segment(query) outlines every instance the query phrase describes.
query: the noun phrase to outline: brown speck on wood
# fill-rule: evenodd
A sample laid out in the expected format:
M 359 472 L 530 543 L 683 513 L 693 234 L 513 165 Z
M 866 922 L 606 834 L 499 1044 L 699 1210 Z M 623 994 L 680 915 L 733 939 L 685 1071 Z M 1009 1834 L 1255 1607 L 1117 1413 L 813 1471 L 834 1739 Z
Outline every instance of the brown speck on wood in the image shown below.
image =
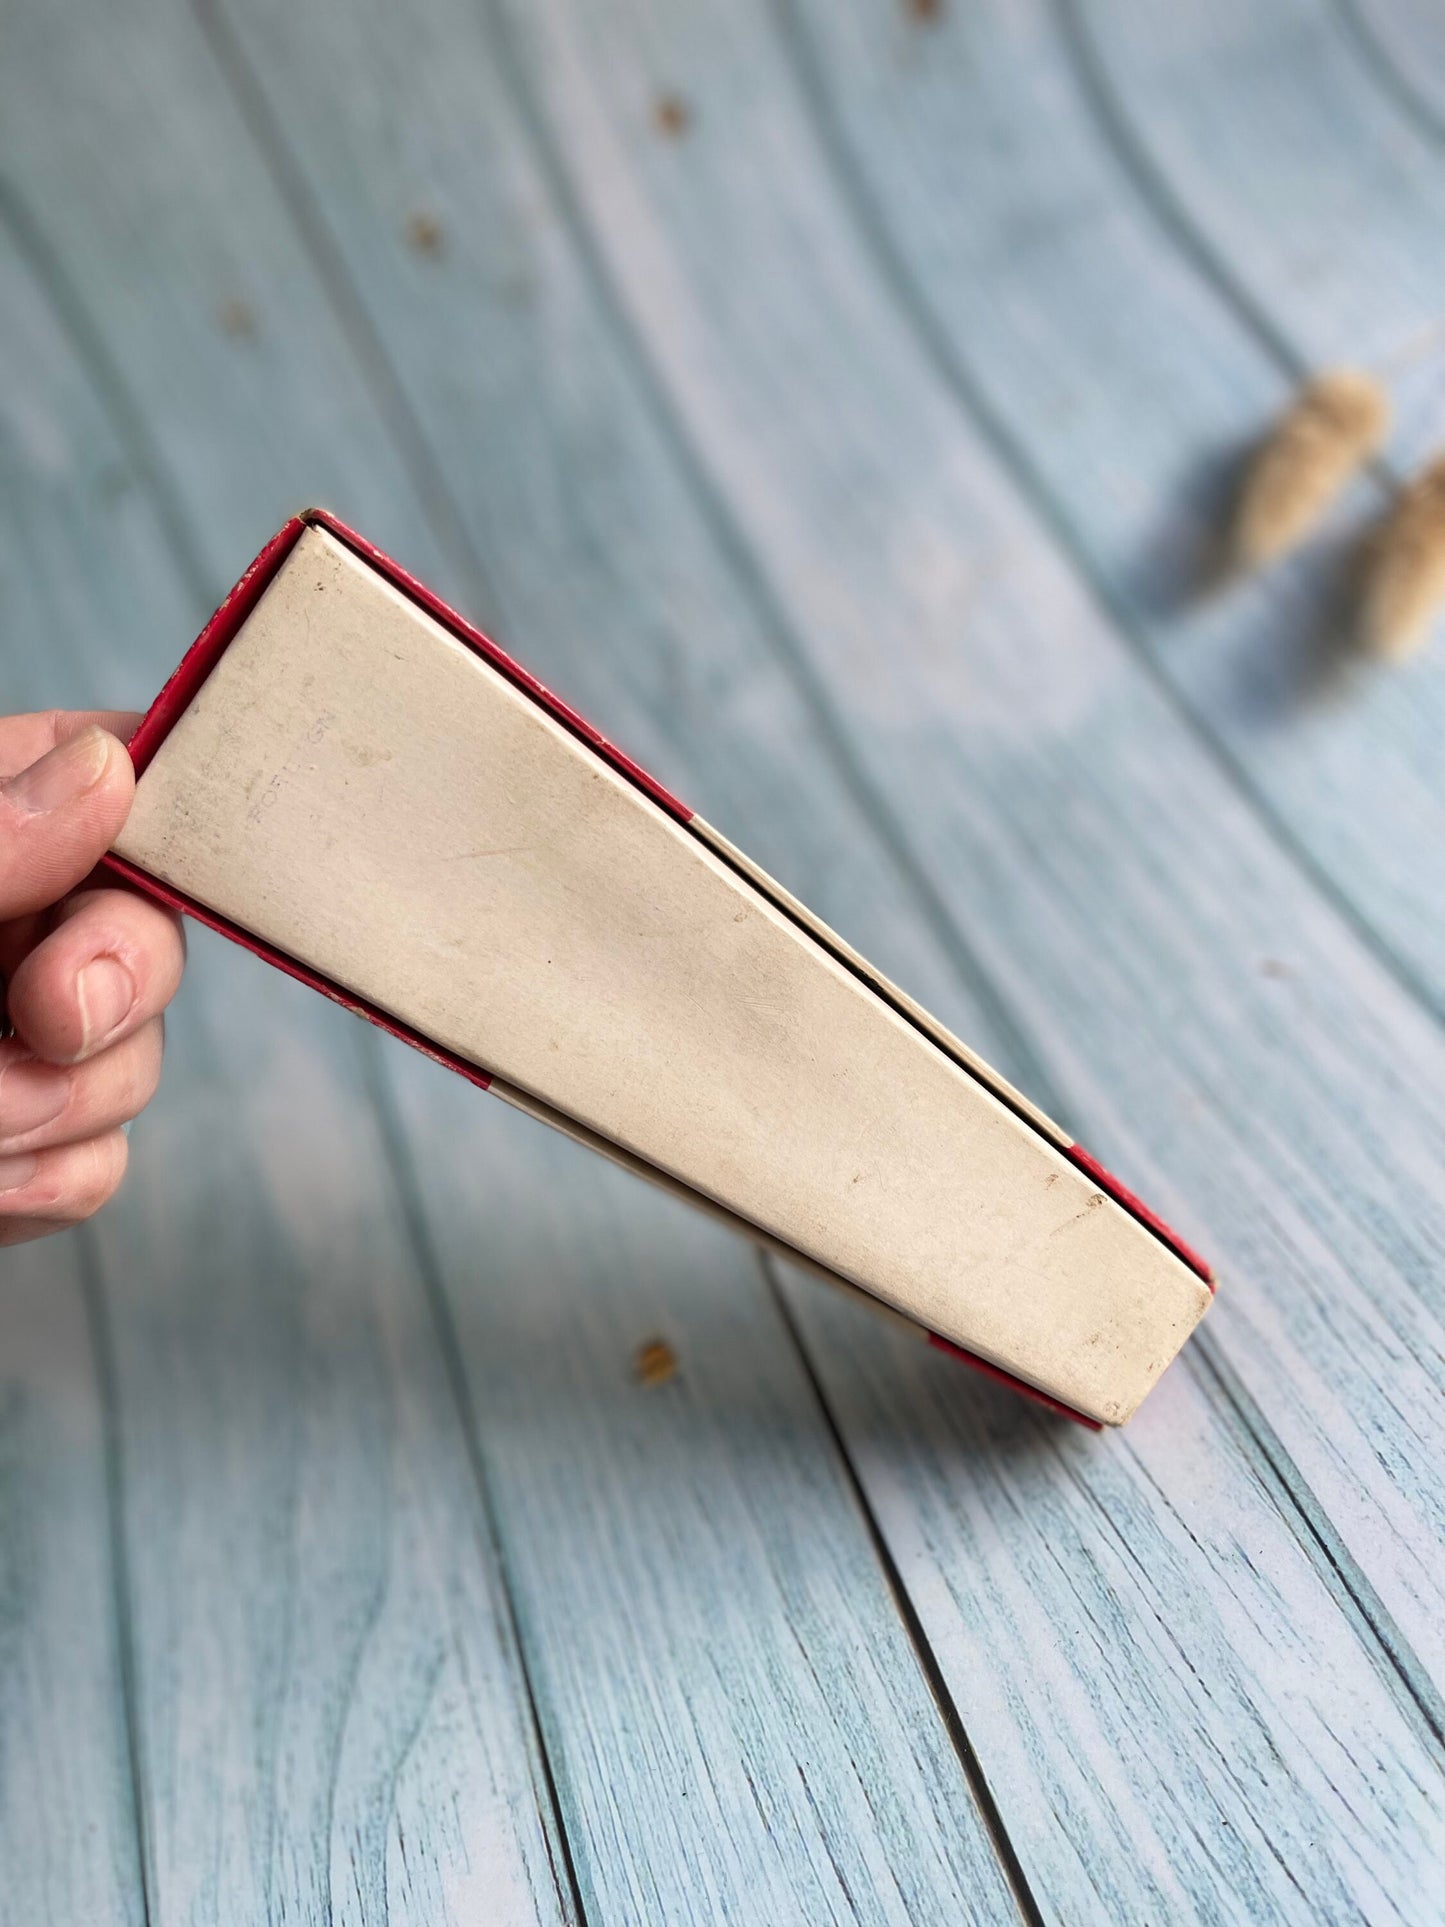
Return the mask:
M 670 1345 L 661 1337 L 654 1337 L 643 1342 L 636 1350 L 633 1361 L 634 1373 L 639 1383 L 648 1388 L 659 1386 L 674 1378 L 677 1370 L 677 1358 Z
M 434 257 L 440 254 L 445 236 L 438 216 L 426 211 L 415 211 L 407 218 L 405 235 L 408 245 L 418 254 Z
M 688 130 L 692 117 L 690 108 L 685 100 L 675 93 L 665 93 L 658 98 L 654 107 L 654 125 L 660 133 L 669 138 L 677 138 Z
M 248 303 L 240 297 L 232 296 L 222 301 L 217 310 L 218 325 L 226 335 L 238 339 L 250 338 L 255 335 L 257 326 L 254 312 Z
M 1262 975 L 1268 978 L 1280 980 L 1292 979 L 1296 974 L 1292 967 L 1279 959 L 1271 958 L 1263 958 L 1260 963 L 1259 968 Z
M 904 0 L 904 11 L 912 21 L 922 24 L 931 24 L 940 19 L 943 12 L 943 0 Z

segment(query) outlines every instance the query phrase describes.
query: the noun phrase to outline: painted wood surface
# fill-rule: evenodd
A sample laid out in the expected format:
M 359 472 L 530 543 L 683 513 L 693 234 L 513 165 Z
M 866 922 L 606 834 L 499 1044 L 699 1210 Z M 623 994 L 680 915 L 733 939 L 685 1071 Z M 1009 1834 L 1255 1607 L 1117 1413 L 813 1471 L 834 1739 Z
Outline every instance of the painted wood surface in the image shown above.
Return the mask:
M 871 6 L 827 8 L 790 0 L 782 34 L 807 110 L 880 269 L 947 385 L 1035 497 L 1127 637 L 1172 689 L 1276 829 L 1436 1001 L 1445 1004 L 1445 859 L 1421 862 L 1419 853 L 1445 850 L 1445 820 L 1435 774 L 1445 711 L 1445 682 L 1438 654 L 1427 654 L 1402 675 L 1381 675 L 1356 656 L 1348 575 L 1359 544 L 1387 498 L 1377 479 L 1362 483 L 1302 558 L 1244 581 L 1221 581 L 1222 537 L 1243 454 L 1284 406 L 1296 375 L 1296 356 L 1280 356 L 1159 213 L 1150 188 L 1117 145 L 1079 34 L 1061 34 L 1047 5 L 989 5 L 951 12 L 920 44 Z M 1370 767 L 1379 807 L 1363 813 L 1351 803 L 1362 767 Z
M 176 1080 L 147 1124 L 149 1170 L 197 1166 L 189 1187 L 142 1178 L 97 1233 L 114 1334 L 134 1652 L 136 1739 L 152 1919 L 554 1923 L 573 1917 L 572 1899 L 488 1520 L 395 1186 L 347 1055 L 352 1040 L 288 986 L 277 1001 L 242 956 L 209 939 L 198 958 L 198 987 L 172 1023 L 172 1044 L 200 1073 Z M 215 1145 L 203 1169 L 187 1147 Z
M 407 1308 L 409 1259 L 375 1194 L 389 1183 L 365 1137 L 366 1104 L 337 1063 L 338 1015 L 302 1002 L 290 1027 L 260 1015 L 275 987 L 242 960 L 219 954 L 190 996 L 206 1000 L 188 1055 L 210 1074 L 185 1081 L 147 1128 L 179 1145 L 207 1139 L 241 1197 L 212 1238 L 207 1270 L 247 1292 L 196 1329 L 187 1261 L 216 1215 L 214 1170 L 181 1198 L 163 1184 L 107 1227 L 115 1270 L 139 1295 L 116 1307 L 121 1404 L 134 1410 L 127 1526 L 155 1555 L 133 1581 L 137 1736 L 153 1917 L 375 1917 L 449 1903 L 456 1917 L 491 1920 L 535 1884 L 543 1918 L 562 1863 L 531 1855 L 546 1827 L 502 1653 L 487 1648 L 499 1612 L 473 1574 L 408 1598 L 429 1579 L 448 1454 L 425 1440 L 395 1472 L 384 1449 L 393 1399 L 436 1416 L 445 1442 L 447 1401 Z M 753 1502 L 795 1548 L 789 1590 L 769 1583 L 765 1544 L 721 1543 L 736 1610 L 708 1632 L 709 1673 L 697 1676 L 686 1644 L 680 1681 L 703 1753 L 718 1756 L 720 1796 L 681 1807 L 667 1836 L 651 1820 L 672 1786 L 671 1723 L 654 1731 L 592 1682 L 551 1710 L 550 1771 L 599 1788 L 633 1783 L 632 1749 L 651 1738 L 663 1777 L 600 1864 L 604 1874 L 658 1888 L 660 1917 L 679 1917 L 701 1876 L 726 1918 L 776 1919 L 779 1896 L 796 1890 L 815 1919 L 1012 1919 L 1015 1907 L 808 1384 L 795 1365 L 784 1415 L 768 1395 L 772 1359 L 790 1348 L 772 1316 L 741 1316 L 762 1290 L 754 1261 L 723 1242 L 724 1264 L 710 1275 L 740 1334 L 732 1369 L 753 1391 L 756 1422 L 790 1439 L 803 1487 Z M 648 1492 L 622 1483 L 609 1513 L 567 1482 L 557 1636 L 599 1613 L 623 1629 L 652 1570 L 618 1564 L 609 1583 L 578 1556 L 582 1528 L 619 1539 Z M 208 469 L 167 436 L 176 402 L 143 342 L 106 332 L 118 376 L 170 453 L 192 544 L 218 583 L 232 562 L 219 505 L 208 514 Z M 684 1409 L 690 1533 L 710 1549 L 739 1473 L 716 1454 L 717 1417 L 693 1423 Z M 878 1684 L 838 1719 L 796 1629 L 798 1587 L 849 1661 L 872 1664 Z M 467 1720 L 436 1643 L 463 1632 L 483 1649 L 459 1670 L 482 1694 Z M 507 1799 L 496 1801 L 492 1755 L 443 1750 L 454 1727 L 474 1728 L 515 1776 Z M 208 1411 L 222 1420 L 198 1467 L 175 1463 L 175 1440 L 194 1437 Z M 275 467 L 304 474 L 309 448 L 257 451 L 257 494 Z M 171 42 L 156 38 L 155 84 L 198 88 L 206 67 L 166 71 Z M 678 1575 L 701 1583 L 697 1611 L 715 1616 L 717 1573 L 692 1556 Z M 759 1682 L 742 1753 L 732 1733 L 737 1680 Z M 617 1177 L 587 1167 L 568 1184 L 575 1200 Z M 636 1399 L 627 1344 L 604 1367 Z M 224 417 L 238 452 L 246 446 L 249 402 Z M 99 238 L 113 210 L 92 194 L 84 215 Z M 397 1547 L 373 1516 L 378 1489 L 398 1494 L 385 1510 Z M 796 1700 L 785 1719 L 763 1718 L 782 1687 Z M 232 197 L 245 171 L 212 161 Z M 455 1519 L 440 1544 L 474 1550 Z M 587 1225 L 569 1219 L 578 1255 L 590 1252 Z M 328 1152 L 300 1155 L 287 1125 Z M 295 1546 L 272 1572 L 259 1549 Z M 563 1330 L 558 1351 L 568 1358 L 586 1338 Z M 437 1803 L 434 1822 L 420 1823 L 416 1799 Z M 158 1142 L 157 1169 L 185 1161 Z M 409 1874 L 403 1840 L 432 1883 Z M 237 1594 L 234 1560 L 256 1580 Z M 105 279 L 76 291 L 87 310 Z M 164 204 L 158 151 L 152 209 Z M 376 1352 L 403 1354 L 383 1375 Z M 498 1421 L 480 1412 L 479 1442 Z
M 355 46 L 368 50 L 365 66 L 351 69 L 346 87 L 336 90 L 324 125 L 316 130 L 313 114 L 301 115 L 301 101 L 313 95 L 306 77 L 318 71 L 326 49 L 316 44 L 307 63 L 304 44 L 295 40 L 296 29 L 278 16 L 249 45 L 258 62 L 271 50 L 264 69 L 274 90 L 294 87 L 295 93 L 279 93 L 277 117 L 293 129 L 314 175 L 323 174 L 330 190 L 323 204 L 332 214 L 336 233 L 356 236 L 351 261 L 363 291 L 374 294 L 379 307 L 384 295 L 379 274 L 366 281 L 365 234 L 400 223 L 409 187 L 412 205 L 431 208 L 450 241 L 446 275 L 439 276 L 427 301 L 407 310 L 404 327 L 396 326 L 388 339 L 399 366 L 411 374 L 418 415 L 445 444 L 460 486 L 464 487 L 476 436 L 496 431 L 502 418 L 515 426 L 506 438 L 509 448 L 526 451 L 531 443 L 524 409 L 500 414 L 507 405 L 505 392 L 487 393 L 485 410 L 471 417 L 459 412 L 453 387 L 442 397 L 428 387 L 429 372 L 450 366 L 444 348 L 447 320 L 446 289 L 461 277 L 465 285 L 450 297 L 473 328 L 478 314 L 487 312 L 482 287 L 466 282 L 467 254 L 476 247 L 475 233 L 484 232 L 500 252 L 509 247 L 521 251 L 523 240 L 507 222 L 507 205 L 485 202 L 485 218 L 473 226 L 458 208 L 463 186 L 477 196 L 487 191 L 488 171 L 480 162 L 474 174 L 453 185 L 453 199 L 436 200 L 446 184 L 421 173 L 414 182 L 404 176 L 389 187 L 395 201 L 383 209 L 356 205 L 367 176 L 358 169 L 359 135 L 353 126 L 348 139 L 346 103 L 376 92 L 375 67 L 388 74 L 402 69 L 402 45 L 416 45 L 416 22 L 395 18 L 396 43 L 387 45 L 385 20 L 369 20 L 367 34 Z M 538 637 L 537 646 L 546 650 L 545 669 L 586 706 L 596 709 L 623 738 L 646 756 L 653 756 L 651 744 L 638 736 L 644 719 L 621 716 L 615 707 L 601 708 L 602 703 L 616 704 L 617 696 L 607 692 L 617 654 L 627 647 L 625 630 L 600 659 L 596 644 L 601 632 L 587 581 L 584 594 Z M 466 138 L 466 122 L 451 123 L 445 111 L 449 96 L 447 72 L 429 66 L 414 81 L 417 93 L 397 99 L 394 109 L 406 124 L 435 130 L 438 141 L 454 139 L 459 148 Z M 522 508 L 534 521 L 519 520 L 511 537 L 500 542 L 495 560 L 489 558 L 489 579 L 499 586 L 525 573 L 532 527 L 553 528 L 562 518 L 549 502 L 540 515 L 531 499 Z M 700 798 L 708 812 L 719 817 L 752 845 L 754 823 L 762 828 L 760 809 L 750 806 L 740 784 L 735 784 L 724 806 L 711 796 Z M 505 332 L 506 353 L 495 354 L 497 364 L 516 374 L 513 358 L 537 332 L 535 313 L 541 294 L 537 290 L 515 325 Z M 505 96 L 487 102 L 478 114 L 475 93 L 478 69 L 468 66 L 470 111 L 492 131 L 505 126 Z M 716 760 L 716 738 L 711 746 L 701 740 L 693 754 L 694 769 L 705 772 Z M 450 57 L 469 30 L 460 16 L 441 42 Z M 546 580 L 554 595 L 567 585 L 563 556 L 548 569 Z M 506 511 L 506 497 L 485 497 L 488 526 Z M 868 947 L 881 920 L 874 917 L 865 931 L 852 922 L 844 925 Z M 1427 1548 L 1417 1539 L 1406 1559 L 1428 1572 Z M 580 660 L 570 660 L 561 654 L 570 635 L 581 639 Z M 671 504 L 666 529 L 673 548 L 678 544 L 676 507 Z M 706 627 L 698 624 L 689 634 L 694 655 L 699 653 Z M 521 393 L 545 378 L 545 366 L 521 384 Z M 674 465 L 673 499 L 687 476 Z M 668 774 L 678 766 L 671 755 L 659 765 Z M 582 339 L 574 323 L 565 336 L 573 344 Z M 633 605 L 647 589 L 641 583 L 632 593 Z M 1422 1602 L 1428 1609 L 1429 1581 L 1426 1577 Z M 760 663 L 752 672 L 759 677 L 768 672 Z M 536 205 L 532 201 L 526 212 L 535 221 Z M 787 736 L 779 745 L 786 756 Z
M 1148 187 L 1159 214 L 1284 362 L 1313 367 L 1346 358 L 1373 366 L 1397 396 L 1400 418 L 1385 472 L 1406 470 L 1424 459 L 1441 439 L 1445 383 L 1438 315 L 1445 256 L 1440 239 L 1439 140 L 1426 115 L 1391 83 L 1366 11 L 1349 0 L 1293 0 L 1261 10 L 1237 5 L 1179 8 L 1174 31 L 1132 0 L 1068 0 L 1064 15 L 1102 116 Z
M 666 286 L 668 299 L 634 309 L 684 416 L 717 468 L 865 770 L 903 799 L 900 831 L 967 917 L 974 953 L 1048 1051 L 1067 1116 L 1164 1196 L 1213 1202 L 1212 1228 L 1234 1275 L 1214 1328 L 1237 1372 L 1254 1375 L 1290 1453 L 1375 1569 L 1371 1580 L 1426 1649 L 1437 1649 L 1437 1497 L 1397 1459 L 1411 1496 L 1382 1473 L 1376 1442 L 1340 1402 L 1341 1376 L 1371 1351 L 1411 1410 L 1401 1446 L 1440 1412 L 1425 1292 L 1439 1238 L 1438 1118 L 1429 1095 L 1413 1128 L 1394 1093 L 1369 1122 L 1355 1090 L 1343 1105 L 1331 1092 L 1330 1055 L 1347 1075 L 1380 1034 L 1380 1063 L 1439 1048 L 1437 1033 L 1295 871 L 1090 604 L 911 341 L 838 207 L 786 87 L 736 86 L 713 108 L 728 142 L 676 152 L 633 138 L 628 104 L 641 90 L 616 15 L 609 24 L 609 61 L 559 6 L 532 70 L 556 101 L 555 124 L 587 152 L 574 177 L 618 259 L 619 287 Z M 748 12 L 733 6 L 725 18 L 694 12 L 693 59 L 724 75 L 754 75 Z M 728 328 L 714 262 L 735 252 L 749 262 L 749 329 Z M 871 566 L 878 552 L 947 558 L 931 573 L 922 561 L 899 582 Z M 1012 736 L 1025 677 L 1042 687 L 1027 748 Z M 1270 1147 L 1262 1116 L 1291 1116 L 1310 1142 Z M 667 72 L 677 66 L 638 24 L 638 70 Z M 1427 1338 L 1418 1369 L 1394 1364 L 1400 1333 Z M 645 22 L 666 43 L 680 15 L 672 6 Z M 1380 1222 L 1400 1227 L 1393 1260 L 1377 1248 Z M 1388 1551 L 1376 1531 L 1384 1507 L 1402 1535 Z M 791 238 L 806 214 L 810 249 L 798 259 Z M 1346 1255 L 1358 1237 L 1377 1255 L 1356 1267 Z M 1215 891 L 1229 874 L 1227 926 Z M 1127 1092 L 1131 1131 L 1114 1111 Z M 963 606 L 968 629 L 948 646 Z
M 430 1231 L 488 1464 L 586 1916 L 594 1920 L 937 1921 L 1013 1919 L 1014 1903 L 977 1821 L 963 1768 L 933 1701 L 808 1379 L 754 1254 L 718 1227 L 497 1104 L 486 1105 L 436 1066 L 388 1053 L 420 1214 Z M 636 1355 L 661 1341 L 674 1374 L 652 1387 L 639 1383 Z
M 4 1927 L 54 1920 L 94 1922 L 96 1927 L 140 1927 L 144 1917 L 124 1673 L 125 1630 L 118 1613 L 113 1391 L 107 1386 L 106 1330 L 92 1239 L 73 1237 L 5 1252 L 0 1267 L 0 1906 Z M 57 335 L 52 311 L 14 248 L 0 242 L 0 335 L 25 379 L 0 381 L 0 653 L 7 710 L 75 699 L 79 690 L 104 688 L 122 658 L 108 655 L 108 588 L 133 571 L 156 584 L 145 592 L 157 625 L 188 624 L 193 616 L 184 596 L 172 596 L 165 550 L 102 400 Z M 78 571 L 72 566 L 77 544 L 95 565 Z
M 1427 0 L 1336 0 L 1343 23 L 1353 37 L 1360 56 L 1382 88 L 1431 140 L 1445 141 L 1445 20 Z
M 69 1862 L 31 1847 L 20 1895 L 78 1895 L 100 1919 L 287 1919 L 1346 1920 L 1429 1922 L 1440 1869 L 1439 1033 L 1377 958 L 1401 927 L 1401 863 L 1350 921 L 1287 813 L 1332 776 L 1373 851 L 1414 783 L 1407 703 L 1346 677 L 1325 725 L 1291 701 L 1303 646 L 1277 630 L 1324 600 L 1309 566 L 1225 615 L 1172 614 L 1216 496 L 1189 479 L 1282 391 L 1278 365 L 1138 200 L 1069 95 L 1058 27 L 1016 8 L 929 27 L 844 9 L 616 5 L 199 8 L 195 19 L 156 3 L 79 35 L 27 4 L 0 66 L 0 213 L 24 379 L 4 383 L 7 696 L 145 698 L 206 602 L 286 509 L 321 495 L 438 583 L 1197 1232 L 1229 1267 L 1213 1331 L 1104 1450 L 906 1345 L 806 1281 L 766 1279 L 742 1247 L 213 945 L 199 945 L 160 1109 L 135 1135 L 135 1176 L 96 1236 L 93 1290 L 67 1240 L 26 1255 L 10 1366 L 24 1412 L 4 1516 L 50 1520 L 35 1600 L 89 1569 L 96 1584 L 64 1654 L 42 1608 L 8 1620 L 0 1714 L 57 1703 L 109 1819 Z M 902 262 L 981 356 L 971 409 L 870 240 L 820 120 L 810 72 L 888 214 Z M 1041 156 L 969 145 L 1019 85 L 1058 128 L 1074 202 Z M 1111 326 L 1093 251 L 1132 289 L 1137 338 Z M 632 1354 L 653 1336 L 673 1348 L 677 1375 L 643 1387 Z M 1058 304 L 1090 320 L 1072 361 L 1051 356 Z M 1240 748 L 1272 735 L 1285 777 L 1271 790 Z M 30 1828 L 0 1779 L 0 1844 Z M 1393 835 L 1408 850 L 1435 805 L 1428 793 Z M 16 656 L 15 635 L 53 637 L 55 656 Z M 909 116 L 940 133 L 926 168 Z
M 1445 257 L 1433 220 L 1441 191 L 1432 143 L 1397 110 L 1365 66 L 1333 0 L 1280 0 L 1270 7 L 1184 5 L 1170 23 L 1134 0 L 1079 0 L 1075 16 L 1092 49 L 1121 120 L 1157 171 L 1158 187 L 1199 230 L 1200 237 L 1265 323 L 1314 358 L 1347 351 L 1370 360 L 1387 358 L 1435 320 L 1433 301 Z M 1208 143 L 1214 164 L 1201 164 Z
M 61 1252 L 25 1250 L 7 1261 L 0 1299 L 0 1754 L 0 1919 L 9 1927 L 50 1919 L 94 1921 L 98 1927 L 139 1927 L 142 1916 L 136 1812 L 127 1735 L 112 1559 L 110 1433 L 93 1317 L 95 1306 L 87 1247 L 73 1238 Z
M 365 1102 L 343 1088 L 353 1042 L 303 998 L 268 1005 L 254 973 L 228 951 L 200 969 L 171 1030 L 190 1066 L 145 1120 L 151 1150 L 97 1232 L 28 1249 L 17 1260 L 35 1284 L 5 1302 L 5 1371 L 16 1370 L 14 1456 L 51 1444 L 47 1477 L 7 1492 L 5 1548 L 16 1557 L 21 1637 L 52 1588 L 68 1603 L 44 1618 L 45 1644 L 6 1680 L 5 1903 L 17 1921 L 302 1918 L 552 1922 L 573 1914 L 526 1695 L 469 1454 L 381 1151 L 364 1133 Z M 185 599 L 184 574 L 144 511 L 145 482 L 54 326 L 31 334 L 24 401 L 34 432 L 16 451 L 5 494 L 30 508 L 5 528 L 7 570 L 36 600 L 6 633 L 56 638 L 55 649 L 14 653 L 7 690 L 19 706 L 83 702 L 98 689 L 163 675 Z M 90 1319 L 76 1341 L 66 1262 L 80 1268 Z M 4 286 L 38 300 L 33 264 L 10 255 Z M 45 1403 L 25 1382 L 31 1358 L 57 1381 Z M 57 1747 L 78 1764 L 54 1787 L 44 1768 Z M 72 1433 L 38 1431 L 64 1393 Z M 41 1540 L 31 1515 L 42 1500 L 53 1507 L 53 1536 Z M 37 1290 L 48 1257 L 53 1307 L 43 1319 Z M 87 1421 L 95 1454 L 90 1487 L 81 1476 Z

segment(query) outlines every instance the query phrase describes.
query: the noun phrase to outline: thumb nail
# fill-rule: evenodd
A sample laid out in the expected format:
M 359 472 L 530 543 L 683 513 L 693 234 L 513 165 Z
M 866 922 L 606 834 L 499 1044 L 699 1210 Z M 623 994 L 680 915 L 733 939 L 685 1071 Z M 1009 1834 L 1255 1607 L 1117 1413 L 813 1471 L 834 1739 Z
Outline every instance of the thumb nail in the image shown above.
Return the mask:
M 4 783 L 4 793 L 11 801 L 32 814 L 51 812 L 83 795 L 97 783 L 107 767 L 113 740 L 99 727 L 91 724 Z

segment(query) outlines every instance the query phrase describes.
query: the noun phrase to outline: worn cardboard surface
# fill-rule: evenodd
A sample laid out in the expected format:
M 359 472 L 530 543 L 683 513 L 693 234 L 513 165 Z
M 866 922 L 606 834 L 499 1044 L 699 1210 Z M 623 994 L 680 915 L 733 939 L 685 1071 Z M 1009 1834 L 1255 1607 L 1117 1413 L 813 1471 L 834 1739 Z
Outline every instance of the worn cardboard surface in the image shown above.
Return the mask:
M 1208 1306 L 1208 1287 L 1072 1163 L 1042 1127 L 1013 1112 L 759 888 L 328 533 L 308 528 L 143 775 L 119 853 L 529 1096 L 951 1339 L 1106 1424 L 1126 1418 Z

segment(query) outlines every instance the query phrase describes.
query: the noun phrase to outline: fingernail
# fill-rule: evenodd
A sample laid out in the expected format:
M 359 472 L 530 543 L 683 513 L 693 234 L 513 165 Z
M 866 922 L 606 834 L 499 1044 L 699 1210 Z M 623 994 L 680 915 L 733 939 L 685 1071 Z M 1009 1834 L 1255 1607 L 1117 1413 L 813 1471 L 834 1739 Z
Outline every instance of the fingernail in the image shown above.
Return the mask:
M 3 787 L 6 795 L 22 808 L 32 813 L 50 812 L 78 798 L 95 785 L 105 770 L 113 741 L 99 726 L 90 725 L 8 780 Z
M 51 1067 L 34 1061 L 8 1057 L 0 1060 L 0 1139 L 16 1139 L 51 1122 L 64 1108 L 70 1089 L 68 1077 Z
M 135 1001 L 135 986 L 129 971 L 115 957 L 103 956 L 94 959 L 82 968 L 77 978 L 77 995 L 82 1023 L 82 1040 L 79 1055 L 83 1056 L 103 1042 L 121 1023 L 129 1013 Z
M 20 1189 L 34 1176 L 39 1161 L 34 1154 L 15 1154 L 0 1157 L 0 1194 Z

